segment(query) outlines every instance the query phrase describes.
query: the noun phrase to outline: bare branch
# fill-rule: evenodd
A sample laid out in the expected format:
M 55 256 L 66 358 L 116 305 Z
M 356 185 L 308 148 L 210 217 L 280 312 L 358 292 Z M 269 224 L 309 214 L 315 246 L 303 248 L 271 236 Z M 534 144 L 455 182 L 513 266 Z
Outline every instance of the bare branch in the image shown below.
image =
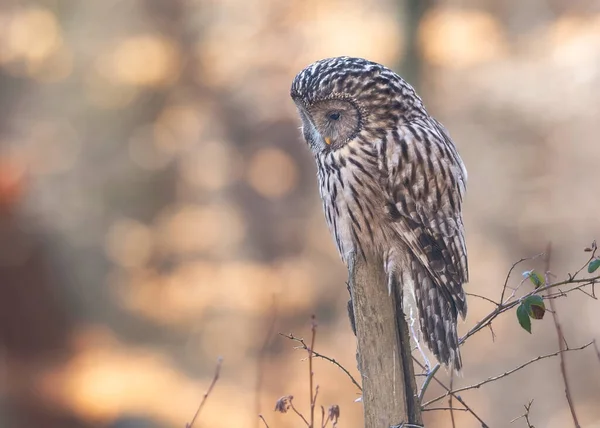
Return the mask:
M 265 359 L 269 343 L 273 334 L 277 318 L 277 307 L 275 298 L 273 295 L 271 306 L 267 332 L 262 345 L 257 356 L 257 366 L 255 390 L 255 408 L 256 414 L 260 414 L 261 410 L 261 396 L 263 379 Z M 261 421 L 257 420 L 257 428 Z
M 509 303 L 515 296 L 517 292 L 520 288 L 526 281 L 528 278 L 529 280 L 529 275 L 523 277 L 523 278 L 516 287 L 512 289 L 512 293 L 511 294 L 506 300 L 504 303 L 505 304 Z
M 492 338 L 492 342 L 495 342 L 496 335 L 494 331 L 491 323 L 487 325 L 490 330 Z
M 259 420 L 262 420 L 263 424 L 264 422 L 265 428 L 270 428 L 265 419 L 263 416 L 264 415 L 259 415 Z
M 457 395 L 449 388 L 442 382 L 433 375 L 433 379 L 438 384 L 464 406 L 467 411 L 476 419 L 480 422 L 483 428 L 489 428 L 488 424 L 485 423 L 464 401 L 459 395 Z M 421 369 L 426 370 L 426 366 L 419 361 L 413 356 L 413 360 Z
M 312 427 L 303 415 L 297 410 L 293 404 L 293 397 L 290 397 L 289 402 L 291 408 L 304 422 L 307 426 L 307 427 L 312 428 Z
M 311 320 L 311 345 L 308 350 L 309 370 L 309 382 L 310 416 L 310 428 L 314 427 L 314 410 L 316 402 L 316 398 L 318 393 L 318 385 L 313 395 L 313 382 L 314 378 L 313 365 L 313 351 L 315 342 L 316 334 L 316 324 L 315 315 L 312 315 Z
M 333 364 L 342 370 L 359 390 L 359 391 L 363 391 L 360 385 L 350 373 L 347 369 L 334 359 L 319 353 L 313 350 L 313 356 L 319 358 L 326 360 Z M 301 343 L 299 349 L 308 350 L 309 348 L 308 346 L 302 338 L 298 338 L 291 334 L 287 334 L 279 333 L 280 335 L 296 342 Z
M 500 304 L 504 304 L 504 298 L 505 292 L 508 286 L 508 282 L 513 271 L 516 267 L 516 266 L 525 261 L 529 260 L 533 260 L 543 255 L 543 253 L 538 254 L 532 257 L 523 258 L 514 263 L 509 270 L 509 271 L 505 280 L 502 291 L 500 300 Z
M 440 364 L 439 363 L 434 366 L 434 368 L 427 373 L 427 376 L 423 383 L 423 384 L 419 393 L 419 403 L 421 403 L 424 397 L 424 395 L 432 379 L 440 368 Z
M 595 300 L 599 300 L 595 294 L 595 285 L 596 283 L 593 279 L 589 282 L 585 282 L 581 284 L 574 287 L 568 289 L 564 291 L 559 288 L 557 292 L 551 293 L 549 292 L 542 297 L 546 300 L 551 299 L 555 299 L 559 297 L 566 297 L 568 293 L 578 290 L 582 292 Z M 591 293 L 589 293 L 582 288 L 586 287 L 588 286 L 591 285 L 592 287 Z
M 220 376 L 220 372 L 223 360 L 221 356 L 217 359 L 217 363 L 213 379 L 207 391 L 204 395 L 202 400 L 193 417 L 193 418 L 189 424 L 186 424 L 186 428 L 192 428 L 197 418 L 207 399 L 215 385 Z
M 455 394 L 461 392 L 472 389 L 476 389 L 486 384 L 500 379 L 510 375 L 540 360 L 553 357 L 563 353 L 582 350 L 592 345 L 594 342 L 592 341 L 584 345 L 576 348 L 569 348 L 545 355 L 539 356 L 499 375 L 488 378 L 478 383 L 450 391 L 431 400 L 424 404 L 423 403 L 423 408 L 446 397 L 451 393 Z
M 525 413 L 522 415 L 510 421 L 511 424 L 515 422 L 520 419 L 524 418 L 527 424 L 527 428 L 535 428 L 531 423 L 529 419 L 529 416 L 530 410 L 534 400 L 533 399 L 526 405 L 524 405 L 525 409 Z
M 560 368 L 563 381 L 565 388 L 565 394 L 575 427 L 578 428 L 580 427 L 574 405 L 569 383 L 566 367 L 564 351 L 568 349 L 562 329 L 554 303 L 554 299 L 550 299 L 549 302 L 559 345 L 559 349 L 564 352 L 560 352 Z M 551 254 L 552 248 L 551 243 L 548 243 L 545 259 L 546 282 L 548 282 L 550 267 Z
M 453 394 L 451 394 L 448 401 L 448 405 L 450 409 L 450 416 L 451 420 L 452 428 L 456 428 L 453 409 L 454 408 L 453 403 Z M 450 390 L 454 389 L 453 388 L 454 375 L 454 371 L 451 371 L 450 376 Z
M 546 274 L 546 283 L 540 287 L 527 293 L 519 299 L 513 301 L 512 299 L 524 280 L 520 282 L 519 286 L 514 289 L 511 295 L 508 299 L 504 300 L 510 277 L 517 265 L 527 260 L 533 260 L 545 254 L 543 252 L 532 257 L 523 258 L 513 264 L 508 273 L 503 286 L 500 303 L 495 302 L 482 296 L 473 295 L 495 304 L 496 308 L 482 319 L 459 340 L 459 345 L 461 345 L 471 336 L 490 324 L 496 317 L 520 304 L 522 300 L 532 295 L 537 294 L 542 295 L 546 294 L 545 299 L 551 299 L 564 296 L 568 293 L 577 289 L 581 290 L 588 285 L 592 285 L 592 291 L 591 296 L 595 299 L 595 283 L 600 280 L 600 276 L 596 276 L 588 278 L 576 279 L 577 275 L 595 258 L 597 247 L 595 240 L 589 250 L 592 253 L 586 264 L 579 269 L 574 275 L 568 275 L 568 279 L 552 283 L 548 280 L 550 275 Z M 578 284 L 566 291 L 561 291 L 559 288 L 559 293 L 548 293 L 548 290 L 554 289 L 564 285 L 570 285 L 573 284 Z
M 588 249 L 592 252 L 589 258 L 586 262 L 587 263 L 583 264 L 581 268 L 576 271 L 574 275 L 569 275 L 571 279 L 575 279 L 575 278 L 581 271 L 587 267 L 592 260 L 596 257 L 596 253 L 598 249 L 598 247 L 595 240 L 591 243 L 591 248 Z
M 600 280 L 600 275 L 588 278 L 577 279 L 573 276 L 566 280 L 544 285 L 527 293 L 520 298 L 512 301 L 503 303 L 487 315 L 472 328 L 459 340 L 459 344 L 461 345 L 470 337 L 491 323 L 496 317 L 520 304 L 523 300 L 530 296 L 535 294 L 542 295 L 547 291 L 568 284 L 581 284 L 580 287 L 592 284 Z
M 589 293 L 581 288 L 582 287 L 577 287 L 572 290 L 576 290 L 581 292 L 595 300 L 599 300 L 598 299 L 595 295 L 595 292 Z M 592 285 L 594 285 L 593 283 Z
M 439 411 L 443 410 L 452 412 L 455 411 L 463 411 L 467 412 L 467 409 L 465 408 L 461 408 L 443 407 L 434 407 L 430 408 L 426 408 L 422 410 L 425 411 Z
M 500 306 L 501 305 L 497 302 L 491 299 L 484 296 L 472 293 L 464 293 L 468 296 L 476 297 L 489 302 L 496 306 Z

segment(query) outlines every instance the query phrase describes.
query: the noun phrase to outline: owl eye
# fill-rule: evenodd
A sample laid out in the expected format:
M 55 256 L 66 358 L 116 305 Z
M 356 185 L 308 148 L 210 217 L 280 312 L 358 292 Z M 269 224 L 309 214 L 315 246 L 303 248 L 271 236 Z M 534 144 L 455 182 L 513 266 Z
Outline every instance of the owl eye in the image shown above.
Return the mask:
M 333 112 L 329 112 L 327 115 L 327 117 L 331 120 L 335 121 L 339 120 L 340 116 L 341 116 L 340 112 L 335 111 Z

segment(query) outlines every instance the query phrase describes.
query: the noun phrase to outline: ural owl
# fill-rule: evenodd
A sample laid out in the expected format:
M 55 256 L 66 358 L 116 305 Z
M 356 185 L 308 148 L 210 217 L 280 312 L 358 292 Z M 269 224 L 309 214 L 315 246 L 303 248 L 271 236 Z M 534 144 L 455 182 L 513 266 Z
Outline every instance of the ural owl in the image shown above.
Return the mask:
M 421 334 L 429 348 L 439 361 L 459 371 L 462 365 L 457 334 L 457 315 L 466 316 L 467 307 L 463 284 L 468 281 L 467 257 L 461 209 L 466 186 L 467 171 L 447 131 L 437 120 L 430 116 L 413 88 L 398 75 L 384 66 L 360 58 L 338 57 L 318 61 L 301 71 L 292 82 L 291 94 L 301 118 L 303 135 L 316 160 L 319 187 L 327 223 L 341 257 L 348 267 L 351 257 L 363 257 L 370 262 L 381 263 L 387 277 L 389 293 L 401 286 L 405 315 L 418 317 Z

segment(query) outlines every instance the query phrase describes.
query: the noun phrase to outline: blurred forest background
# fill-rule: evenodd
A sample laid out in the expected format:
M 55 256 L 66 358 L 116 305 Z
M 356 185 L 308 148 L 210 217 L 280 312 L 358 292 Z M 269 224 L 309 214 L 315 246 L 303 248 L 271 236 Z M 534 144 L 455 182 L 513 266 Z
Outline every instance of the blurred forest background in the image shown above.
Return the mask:
M 310 336 L 310 314 L 316 314 L 319 323 L 316 350 L 335 358 L 356 374 L 355 341 L 346 315 L 346 274 L 327 231 L 316 186 L 314 161 L 301 139 L 289 86 L 296 73 L 316 59 L 339 55 L 363 56 L 398 70 L 418 88 L 430 112 L 447 125 L 470 172 L 465 213 L 471 280 L 466 291 L 497 298 L 512 262 L 543 251 L 548 240 L 553 241 L 553 270 L 561 279 L 585 262 L 583 248 L 600 235 L 598 177 L 600 150 L 600 3 L 596 0 L 453 0 L 429 2 L 416 0 L 232 0 L 34 1 L 3 0 L 0 4 L 0 427 L 182 427 L 189 421 L 211 379 L 218 355 L 224 358 L 221 376 L 199 419 L 205 427 L 257 427 L 259 411 L 273 428 L 301 426 L 295 415 L 274 414 L 275 399 L 291 393 L 300 409 L 308 405 L 306 355 L 276 332 Z M 536 427 L 558 428 L 572 425 L 557 360 L 551 358 L 503 380 L 463 394 L 463 398 L 494 427 L 508 426 L 530 399 L 536 399 L 530 415 Z M 522 331 L 513 312 L 494 323 L 495 340 L 482 331 L 463 347 L 464 377 L 455 382 L 459 387 L 505 371 L 533 357 L 558 349 L 552 319 L 535 322 L 533 336 Z M 574 399 L 583 427 L 600 427 L 600 370 L 592 350 L 567 355 Z M 330 363 L 315 361 L 320 404 L 341 406 L 340 427 L 361 427 L 362 411 L 353 384 Z M 576 346 L 600 336 L 600 305 L 581 292 L 556 301 L 569 345 Z M 469 299 L 470 312 L 462 332 L 493 308 L 483 300 Z M 434 427 L 449 427 L 447 412 L 427 412 L 425 421 Z M 259 370 L 258 357 L 271 323 L 273 301 L 278 315 Z M 456 413 L 459 427 L 478 427 L 469 414 Z M 520 271 L 537 266 L 542 262 L 524 264 Z

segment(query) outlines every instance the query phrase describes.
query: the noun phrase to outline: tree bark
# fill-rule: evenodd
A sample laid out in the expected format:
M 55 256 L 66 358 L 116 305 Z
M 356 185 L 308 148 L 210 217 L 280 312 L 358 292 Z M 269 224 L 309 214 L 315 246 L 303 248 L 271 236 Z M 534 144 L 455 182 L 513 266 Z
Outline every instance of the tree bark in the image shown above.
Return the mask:
M 349 282 L 357 339 L 357 358 L 362 379 L 365 428 L 385 428 L 401 426 L 402 423 L 409 424 L 422 425 L 421 413 L 411 355 L 411 349 L 408 329 L 402 309 L 400 290 L 393 291 L 391 295 L 388 294 L 387 281 L 381 263 L 366 261 L 362 258 L 356 257 L 349 268 Z

